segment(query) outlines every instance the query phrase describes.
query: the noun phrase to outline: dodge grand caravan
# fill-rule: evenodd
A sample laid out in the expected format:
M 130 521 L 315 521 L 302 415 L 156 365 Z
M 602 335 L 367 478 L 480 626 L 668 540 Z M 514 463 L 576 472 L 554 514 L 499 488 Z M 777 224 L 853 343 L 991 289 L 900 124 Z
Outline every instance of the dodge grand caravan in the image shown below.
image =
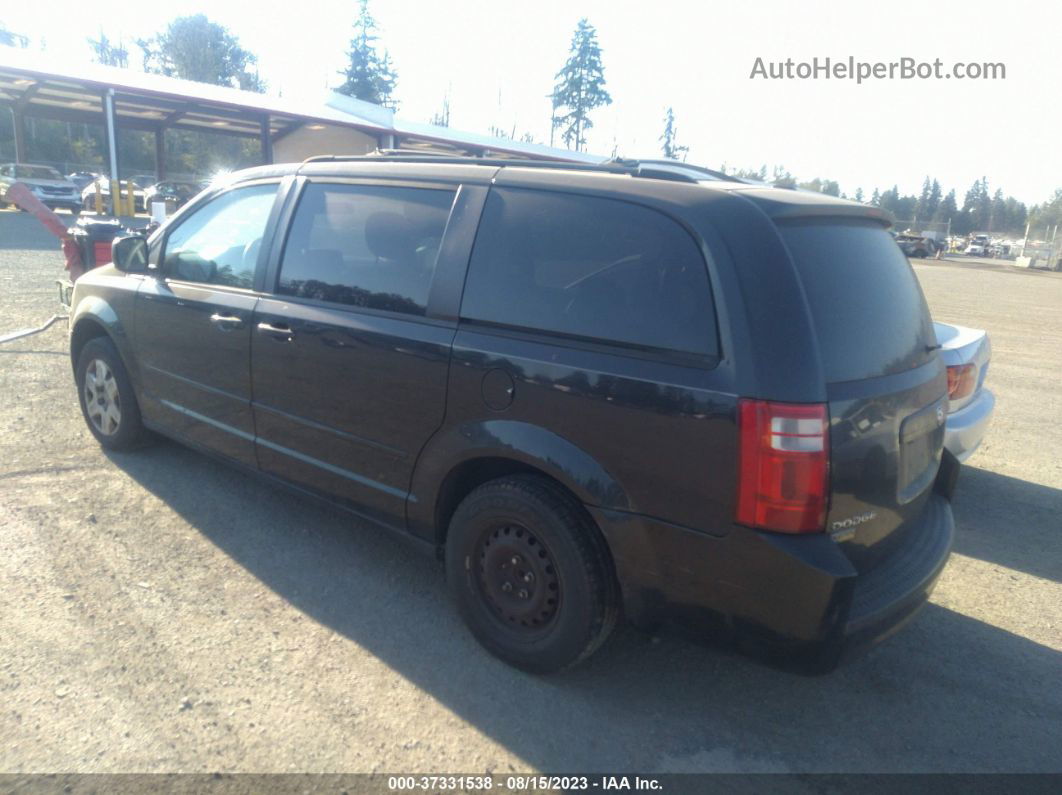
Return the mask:
M 73 294 L 70 345 L 78 393 L 89 429 L 105 448 L 132 449 L 155 431 L 337 505 L 375 525 L 410 535 L 441 555 L 457 607 L 477 640 L 498 657 L 529 671 L 550 671 L 574 664 L 598 649 L 621 614 L 643 627 L 671 620 L 770 660 L 812 671 L 830 670 L 852 648 L 864 648 L 897 630 L 925 602 L 949 555 L 953 530 L 947 477 L 940 477 L 948 384 L 923 294 L 881 210 L 820 195 L 753 185 L 682 164 L 622 161 L 590 166 L 393 155 L 331 158 L 244 170 L 199 196 L 149 237 L 116 240 L 113 263 L 79 278 Z

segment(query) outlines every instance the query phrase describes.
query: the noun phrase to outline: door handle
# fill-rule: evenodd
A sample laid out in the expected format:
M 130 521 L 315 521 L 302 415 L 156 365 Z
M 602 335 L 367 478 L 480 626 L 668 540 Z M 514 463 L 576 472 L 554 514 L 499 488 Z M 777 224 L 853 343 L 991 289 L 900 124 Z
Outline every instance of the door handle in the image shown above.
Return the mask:
M 285 324 L 279 324 L 275 325 L 261 321 L 257 326 L 257 331 L 269 334 L 275 339 L 279 341 L 291 341 L 294 335 L 290 327 Z
M 217 325 L 223 330 L 231 330 L 237 328 L 243 324 L 243 319 L 237 316 L 223 315 L 218 313 L 214 313 L 209 318 L 211 322 Z

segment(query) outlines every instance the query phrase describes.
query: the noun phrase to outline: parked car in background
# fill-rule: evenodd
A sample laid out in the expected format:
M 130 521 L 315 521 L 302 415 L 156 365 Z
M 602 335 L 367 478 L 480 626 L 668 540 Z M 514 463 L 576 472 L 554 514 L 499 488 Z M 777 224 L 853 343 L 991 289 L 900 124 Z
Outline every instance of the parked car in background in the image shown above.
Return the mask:
M 989 425 L 995 406 L 995 395 L 984 386 L 991 357 L 991 346 L 987 331 L 934 321 L 934 330 L 947 368 L 949 400 L 944 444 L 946 449 L 961 462 L 966 460 L 979 446 Z
M 84 187 L 81 193 L 81 204 L 84 210 L 90 212 L 95 210 L 95 200 L 98 184 L 104 205 L 104 212 L 110 212 L 110 188 L 111 180 L 105 176 L 100 176 Z M 133 188 L 134 208 L 137 212 L 146 211 L 147 207 L 145 203 L 145 190 L 133 180 L 119 180 L 119 188 L 122 198 L 126 197 L 130 184 Z
M 975 235 L 969 239 L 968 245 L 965 247 L 964 253 L 971 256 L 989 256 L 990 241 L 987 235 Z
M 17 182 L 26 185 L 39 200 L 51 209 L 65 208 L 75 213 L 81 209 L 80 195 L 76 185 L 51 166 L 9 163 L 0 165 L 0 208 L 7 206 L 10 202 L 4 201 L 7 188 Z
M 900 234 L 896 236 L 897 243 L 906 256 L 920 258 L 924 258 L 936 253 L 937 247 L 934 241 L 924 237 L 915 235 Z
M 844 653 L 888 638 L 925 603 L 949 557 L 954 529 L 948 491 L 940 487 L 948 382 L 923 294 L 910 265 L 888 234 L 889 217 L 877 208 L 816 194 L 748 184 L 678 162 L 613 161 L 595 166 L 398 155 L 324 159 L 244 170 L 214 184 L 148 238 L 126 237 L 114 242 L 113 262 L 79 277 L 72 298 L 70 352 L 81 406 L 89 431 L 107 449 L 135 448 L 150 428 L 348 509 L 376 526 L 405 534 L 443 557 L 454 601 L 476 639 L 497 656 L 528 671 L 551 671 L 583 661 L 601 645 L 621 613 L 646 626 L 671 619 L 770 660 L 818 673 L 836 666 Z
M 145 203 L 149 211 L 152 201 L 173 201 L 178 208 L 182 206 L 201 190 L 194 184 L 185 182 L 165 180 L 149 186 L 144 190 Z
M 67 179 L 75 184 L 79 192 L 83 191 L 86 186 L 95 180 L 101 178 L 101 174 L 94 172 L 81 171 L 72 173 L 67 175 Z

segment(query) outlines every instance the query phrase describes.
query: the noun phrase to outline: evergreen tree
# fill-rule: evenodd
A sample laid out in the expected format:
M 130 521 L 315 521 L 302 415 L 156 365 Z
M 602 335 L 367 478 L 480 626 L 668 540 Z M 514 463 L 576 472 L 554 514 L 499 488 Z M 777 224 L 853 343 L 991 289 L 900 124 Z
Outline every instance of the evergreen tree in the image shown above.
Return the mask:
M 238 38 L 224 27 L 210 21 L 203 13 L 192 16 L 180 17 L 171 22 L 165 31 L 150 39 L 138 39 L 137 43 L 143 54 L 144 71 L 167 75 L 189 80 L 262 92 L 266 86 L 257 73 L 257 57 L 241 47 Z
M 947 224 L 948 220 L 953 220 L 958 213 L 955 191 L 951 190 L 941 201 L 933 217 L 933 222 Z
M 840 196 L 840 190 L 839 185 L 836 181 L 823 179 L 815 177 L 813 180 L 799 183 L 800 188 L 812 190 L 831 196 Z
M 555 76 L 557 82 L 551 95 L 553 110 L 552 126 L 561 130 L 561 136 L 567 147 L 581 152 L 586 143 L 586 132 L 594 126 L 589 117 L 590 111 L 613 102 L 605 87 L 600 45 L 597 40 L 596 31 L 586 18 L 581 18 L 573 36 L 568 59 L 561 70 Z
M 27 48 L 29 44 L 29 38 L 10 30 L 0 20 L 0 46 L 5 46 Z
M 938 209 L 941 201 L 942 194 L 942 190 L 938 181 L 935 178 L 932 183 L 928 200 L 925 207 L 925 211 L 924 220 L 932 220 Z
M 855 201 L 862 203 L 864 202 L 864 194 L 863 190 L 860 186 L 859 188 L 857 188 L 853 197 Z
M 1032 226 L 1030 233 L 1032 237 L 1045 234 L 1053 227 L 1057 227 L 1062 224 L 1062 188 L 1058 188 L 1052 197 L 1042 204 L 1034 205 L 1027 213 L 1026 222 Z M 1062 234 L 1062 227 L 1055 233 Z M 1023 226 L 1022 232 L 1026 231 Z
M 916 221 L 923 223 L 931 221 L 935 215 L 941 199 L 941 188 L 937 180 L 932 180 L 927 176 L 924 181 L 921 193 L 917 201 L 914 216 Z
M 345 71 L 340 73 L 344 78 L 343 84 L 336 89 L 340 93 L 365 101 L 395 109 L 399 105 L 392 95 L 398 78 L 386 50 L 381 55 L 376 51 L 377 25 L 368 8 L 368 0 L 360 0 L 360 12 L 354 23 L 354 33 L 348 54 L 349 63 Z
M 878 204 L 881 208 L 893 213 L 895 216 L 899 199 L 898 186 L 894 186 L 880 194 Z
M 1005 204 L 1005 220 L 1003 228 L 1013 232 L 1023 232 L 1027 221 L 1028 214 L 1026 206 L 1022 203 L 1017 201 L 1014 197 L 1007 197 Z
M 926 207 L 929 202 L 931 187 L 930 178 L 927 176 L 924 181 L 921 193 L 917 200 L 914 217 L 916 221 L 920 221 L 926 218 Z
M 774 166 L 771 180 L 770 181 L 775 187 L 792 188 L 797 186 L 795 177 L 787 170 L 780 166 Z
M 662 150 L 665 158 L 684 161 L 689 150 L 688 146 L 680 145 L 676 143 L 677 131 L 674 119 L 673 108 L 668 106 L 665 116 L 665 125 L 663 133 L 659 140 L 662 142 Z
M 988 223 L 987 228 L 989 232 L 999 231 L 1007 227 L 1006 202 L 1002 190 L 998 187 L 991 200 Z
M 86 39 L 93 50 L 93 57 L 96 63 L 124 68 L 128 68 L 128 49 L 119 41 L 112 43 L 101 29 L 98 39 Z

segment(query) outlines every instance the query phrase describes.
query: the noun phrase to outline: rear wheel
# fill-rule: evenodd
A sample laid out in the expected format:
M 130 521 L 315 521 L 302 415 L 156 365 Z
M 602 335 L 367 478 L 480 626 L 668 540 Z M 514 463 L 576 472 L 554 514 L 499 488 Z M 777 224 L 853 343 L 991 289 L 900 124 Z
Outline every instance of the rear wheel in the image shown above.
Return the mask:
M 76 371 L 76 378 L 80 404 L 88 427 L 101 445 L 109 449 L 126 450 L 139 446 L 146 436 L 132 384 L 115 346 L 107 337 L 97 337 L 86 343 L 79 356 Z
M 450 524 L 446 552 L 448 581 L 462 615 L 476 639 L 492 653 L 516 667 L 533 672 L 549 672 L 571 666 L 591 655 L 605 640 L 615 625 L 619 606 L 618 587 L 604 540 L 578 501 L 548 480 L 536 476 L 515 476 L 492 481 L 475 489 L 459 506 Z

